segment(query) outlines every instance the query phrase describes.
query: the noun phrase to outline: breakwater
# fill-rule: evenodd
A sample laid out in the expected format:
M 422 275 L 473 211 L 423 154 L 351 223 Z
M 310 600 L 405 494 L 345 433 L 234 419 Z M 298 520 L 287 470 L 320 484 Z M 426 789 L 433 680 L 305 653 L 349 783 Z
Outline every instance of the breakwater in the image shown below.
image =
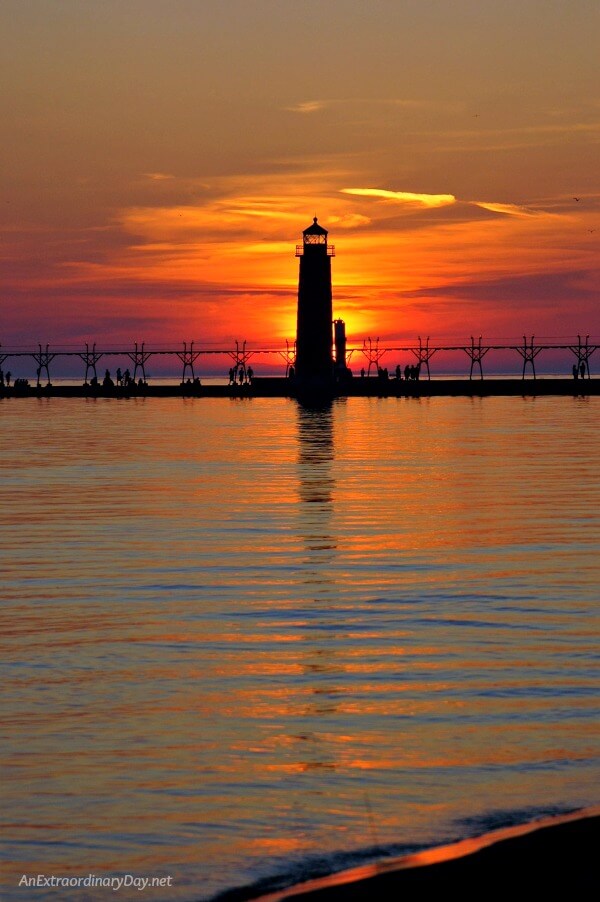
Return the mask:
M 382 379 L 378 377 L 355 377 L 333 385 L 327 395 L 333 397 L 399 397 L 414 398 L 446 396 L 466 397 L 505 396 L 594 396 L 600 394 L 600 379 L 571 379 L 550 377 L 533 379 L 503 378 L 484 380 L 455 379 L 411 380 Z M 250 383 L 225 385 L 203 384 L 150 384 L 122 386 L 48 384 L 44 386 L 20 385 L 0 388 L 0 398 L 105 398 L 124 399 L 154 397 L 238 398 L 269 397 L 294 398 L 301 394 L 294 380 L 287 378 L 254 377 Z

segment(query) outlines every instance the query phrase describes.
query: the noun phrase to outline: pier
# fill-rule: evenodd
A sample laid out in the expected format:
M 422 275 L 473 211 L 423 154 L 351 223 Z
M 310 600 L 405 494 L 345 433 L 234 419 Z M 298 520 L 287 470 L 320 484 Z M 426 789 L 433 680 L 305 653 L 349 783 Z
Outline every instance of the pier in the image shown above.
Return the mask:
M 419 398 L 446 396 L 484 397 L 489 396 L 600 396 L 600 380 L 573 381 L 568 379 L 552 378 L 534 380 L 497 379 L 480 382 L 456 379 L 445 379 L 409 383 L 391 380 L 385 385 L 374 377 L 334 388 L 330 397 Z M 241 386 L 229 385 L 203 385 L 190 387 L 166 384 L 137 386 L 130 389 L 116 388 L 110 390 L 99 387 L 64 385 L 32 386 L 0 389 L 0 398 L 48 398 L 52 397 L 71 398 L 119 398 L 124 399 L 162 397 L 251 399 L 264 397 L 299 398 L 299 393 L 289 380 L 265 377 L 256 379 L 250 384 Z
M 247 341 L 236 341 L 234 347 L 200 347 L 193 341 L 176 348 L 147 348 L 144 342 L 127 347 L 98 349 L 95 343 L 79 350 L 38 345 L 37 350 L 5 349 L 0 346 L 0 397 L 50 396 L 75 397 L 191 396 L 204 397 L 297 397 L 299 384 L 295 372 L 296 356 L 295 343 L 288 341 L 285 348 L 250 346 Z M 534 336 L 523 336 L 522 343 L 484 343 L 481 337 L 464 344 L 434 344 L 420 336 L 414 344 L 368 338 L 361 343 L 342 347 L 346 366 L 336 372 L 332 396 L 423 397 L 445 395 L 485 396 L 490 395 L 556 394 L 563 395 L 597 395 L 600 382 L 591 377 L 590 359 L 599 346 L 579 334 L 576 341 L 536 342 Z M 513 352 L 522 363 L 521 371 L 510 375 L 485 379 L 482 362 L 489 352 Z M 451 352 L 463 356 L 471 366 L 462 378 L 452 376 L 432 378 L 431 360 L 439 352 Z M 219 357 L 231 360 L 228 385 L 202 384 L 196 373 L 199 361 Z M 170 358 L 181 366 L 181 381 L 169 384 L 149 382 L 146 369 L 149 360 L 159 358 Z M 69 360 L 82 360 L 82 385 L 52 384 L 50 368 L 58 359 Z M 565 377 L 538 376 L 535 360 L 546 351 L 562 351 L 565 358 Z M 133 374 L 115 379 L 99 378 L 98 369 L 101 360 L 105 366 L 132 365 Z M 35 365 L 36 381 L 20 377 L 13 380 L 8 367 L 30 361 Z M 280 361 L 285 376 L 259 376 L 250 365 L 251 360 L 270 369 Z M 398 364 L 390 374 L 382 364 L 398 353 L 414 361 L 402 369 Z M 360 369 L 353 374 L 349 364 L 355 361 Z

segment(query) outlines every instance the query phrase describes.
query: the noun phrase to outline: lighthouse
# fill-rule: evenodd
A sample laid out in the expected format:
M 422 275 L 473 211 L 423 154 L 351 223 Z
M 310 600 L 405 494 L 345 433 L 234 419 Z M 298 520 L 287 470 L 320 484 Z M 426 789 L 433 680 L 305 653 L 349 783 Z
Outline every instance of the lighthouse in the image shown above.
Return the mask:
M 297 321 L 296 364 L 296 378 L 303 386 L 316 388 L 332 385 L 334 377 L 333 352 L 333 331 L 331 259 L 335 254 L 335 248 L 327 243 L 328 231 L 318 224 L 316 215 L 311 226 L 303 231 L 303 243 L 296 248 L 296 255 L 299 259 L 299 275 Z

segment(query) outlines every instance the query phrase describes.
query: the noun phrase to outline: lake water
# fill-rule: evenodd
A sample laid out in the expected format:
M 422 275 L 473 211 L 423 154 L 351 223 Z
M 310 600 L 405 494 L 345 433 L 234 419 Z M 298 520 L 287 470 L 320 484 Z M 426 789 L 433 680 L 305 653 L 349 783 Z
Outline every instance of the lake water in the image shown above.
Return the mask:
M 21 399 L 0 401 L 0 494 L 4 760 L 3 899 L 206 899 L 225 889 L 277 876 L 284 882 L 515 821 L 598 802 L 598 646 L 594 623 L 600 587 L 598 445 L 600 398 L 513 398 L 349 399 L 322 410 L 306 410 L 289 400 L 133 399 Z M 18 889 L 21 875 L 101 876 L 128 874 L 172 877 L 169 890 Z

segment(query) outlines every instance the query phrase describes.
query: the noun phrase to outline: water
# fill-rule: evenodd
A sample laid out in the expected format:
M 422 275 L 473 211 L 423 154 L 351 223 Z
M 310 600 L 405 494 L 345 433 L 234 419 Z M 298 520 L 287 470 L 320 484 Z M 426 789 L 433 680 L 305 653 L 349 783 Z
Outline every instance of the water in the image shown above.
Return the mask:
M 351 399 L 314 412 L 284 399 L 155 399 L 21 399 L 0 401 L 0 501 L 5 733 L 3 899 L 31 898 L 32 890 L 16 886 L 22 875 L 172 875 L 172 887 L 143 893 L 145 899 L 204 900 L 230 887 L 276 877 L 282 882 L 375 857 L 478 832 L 486 827 L 597 802 L 597 635 L 594 631 L 599 575 L 598 398 Z M 107 889 L 39 889 L 35 899 L 107 899 Z M 139 890 L 122 888 L 118 899 L 140 898 Z

